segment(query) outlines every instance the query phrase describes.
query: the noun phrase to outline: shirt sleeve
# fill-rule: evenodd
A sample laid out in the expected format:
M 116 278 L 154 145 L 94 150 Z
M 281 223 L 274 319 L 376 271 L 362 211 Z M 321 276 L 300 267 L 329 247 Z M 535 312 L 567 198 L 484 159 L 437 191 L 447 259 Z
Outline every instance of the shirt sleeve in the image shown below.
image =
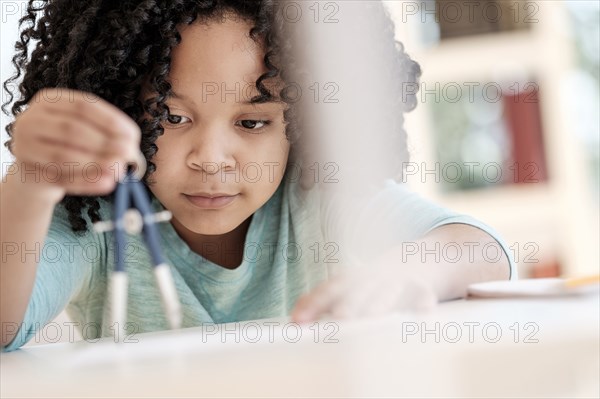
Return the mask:
M 367 201 L 358 204 L 346 201 L 338 195 L 329 197 L 321 202 L 322 227 L 325 236 L 337 241 L 342 247 L 351 248 L 352 258 L 362 262 L 371 258 L 373 253 L 380 253 L 401 242 L 420 239 L 432 230 L 443 225 L 457 223 L 470 225 L 482 230 L 496 240 L 509 261 L 510 269 L 510 279 L 517 279 L 516 267 L 505 242 L 495 230 L 481 221 L 467 215 L 460 214 L 435 204 L 412 192 L 404 185 L 388 179 L 377 193 Z
M 3 334 L 9 330 L 14 331 L 18 329 L 16 336 L 6 347 L 2 348 L 2 352 L 12 351 L 22 346 L 35 336 L 37 332 L 59 315 L 73 297 L 78 296 L 84 296 L 90 286 L 94 265 L 98 264 L 103 256 L 103 245 L 101 241 L 102 235 L 97 235 L 89 232 L 81 236 L 76 235 L 71 229 L 66 209 L 60 204 L 55 207 L 50 227 L 43 246 L 40 251 L 33 291 L 22 324 L 3 325 Z

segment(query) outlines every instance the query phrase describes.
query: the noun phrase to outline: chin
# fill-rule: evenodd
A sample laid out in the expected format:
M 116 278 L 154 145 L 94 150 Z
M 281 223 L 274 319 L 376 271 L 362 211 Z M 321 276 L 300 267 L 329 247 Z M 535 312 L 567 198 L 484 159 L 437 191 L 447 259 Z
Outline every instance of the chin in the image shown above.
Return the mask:
M 228 221 L 224 221 L 222 217 L 216 218 L 198 216 L 194 218 L 177 218 L 178 222 L 188 230 L 196 234 L 207 235 L 220 235 L 228 233 L 232 231 L 242 223 L 233 223 Z

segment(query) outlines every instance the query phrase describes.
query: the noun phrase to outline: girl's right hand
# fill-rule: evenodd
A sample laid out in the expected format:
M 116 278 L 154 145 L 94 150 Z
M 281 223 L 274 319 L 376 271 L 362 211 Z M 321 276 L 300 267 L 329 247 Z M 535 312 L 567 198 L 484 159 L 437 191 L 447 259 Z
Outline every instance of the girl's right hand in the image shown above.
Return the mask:
M 24 171 L 35 171 L 38 177 L 35 181 L 35 192 L 49 194 L 57 203 L 66 195 L 105 195 L 113 191 L 118 181 L 124 177 L 127 163 L 138 160 L 141 135 L 139 126 L 127 115 L 118 108 L 93 94 L 64 88 L 45 88 L 36 93 L 29 103 L 27 109 L 17 116 L 13 129 L 12 151 L 16 159 L 17 167 L 21 169 L 22 181 L 29 184 L 31 180 Z

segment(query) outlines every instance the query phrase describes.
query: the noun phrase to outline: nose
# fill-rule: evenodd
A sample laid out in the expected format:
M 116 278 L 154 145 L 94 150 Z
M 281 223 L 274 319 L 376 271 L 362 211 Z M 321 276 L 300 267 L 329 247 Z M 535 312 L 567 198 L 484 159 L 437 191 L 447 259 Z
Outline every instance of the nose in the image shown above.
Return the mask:
M 208 126 L 196 128 L 192 133 L 186 160 L 186 164 L 192 169 L 211 175 L 218 173 L 220 170 L 235 169 L 235 160 L 233 154 L 233 148 L 234 140 L 228 136 L 227 128 L 213 125 L 212 127 Z

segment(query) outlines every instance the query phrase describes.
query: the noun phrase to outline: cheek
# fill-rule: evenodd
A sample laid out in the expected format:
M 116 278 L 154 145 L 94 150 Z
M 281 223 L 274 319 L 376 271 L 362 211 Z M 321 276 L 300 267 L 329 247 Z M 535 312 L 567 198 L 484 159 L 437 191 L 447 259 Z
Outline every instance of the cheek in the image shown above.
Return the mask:
M 282 169 L 282 173 L 284 173 L 286 168 L 287 163 L 289 159 L 289 156 L 291 148 L 290 144 L 287 138 L 283 138 L 279 143 L 279 147 L 281 150 L 279 157 L 280 155 L 280 161 L 283 165 Z
M 162 171 L 160 172 L 164 173 L 170 169 L 174 166 L 169 160 L 177 159 L 181 159 L 182 155 L 183 154 L 179 153 L 183 147 L 174 142 L 168 137 L 164 135 L 158 138 L 155 143 L 157 147 L 157 151 L 152 160 L 157 166 L 157 170 L 159 165 L 163 166 Z
M 164 134 L 160 136 L 159 136 L 155 142 L 156 148 L 157 146 L 157 151 L 155 157 L 157 157 L 159 160 L 162 159 L 164 154 L 170 150 L 173 146 L 170 139 L 167 135 L 167 133 Z
M 287 161 L 290 149 L 290 144 L 285 135 L 279 135 L 275 137 L 269 138 L 268 142 L 261 144 L 261 146 L 259 154 L 263 159 L 267 159 L 271 161 Z
M 162 136 L 157 139 L 155 143 L 158 149 L 156 153 L 151 160 L 155 166 L 155 170 L 150 177 L 150 182 L 154 185 L 157 190 L 173 181 L 173 177 L 179 173 L 177 163 L 171 161 L 174 159 L 182 159 L 183 154 L 177 154 L 176 152 L 181 150 L 177 146 L 170 143 L 167 137 Z
M 277 138 L 265 143 L 259 148 L 247 153 L 247 161 L 263 166 L 263 172 L 268 172 L 269 181 L 264 180 L 264 183 L 270 184 L 277 183 L 272 180 L 274 178 L 278 180 L 282 178 L 286 168 L 289 154 L 289 145 L 286 139 L 281 139 Z M 274 171 L 275 175 L 273 176 L 272 175 Z

